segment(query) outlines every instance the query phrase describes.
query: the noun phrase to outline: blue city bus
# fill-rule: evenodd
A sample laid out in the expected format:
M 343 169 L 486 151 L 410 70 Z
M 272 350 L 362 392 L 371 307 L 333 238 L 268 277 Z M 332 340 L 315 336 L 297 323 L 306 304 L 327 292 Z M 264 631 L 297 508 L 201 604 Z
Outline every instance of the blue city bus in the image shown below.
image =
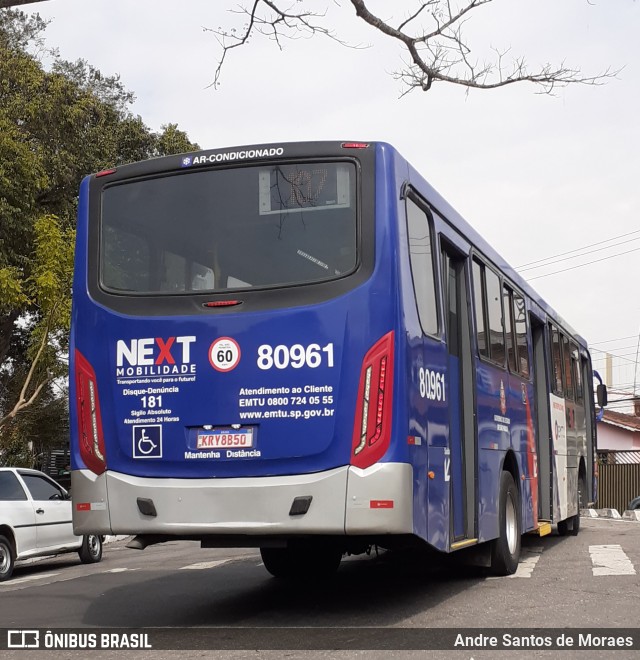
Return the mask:
M 497 575 L 516 571 L 523 533 L 549 534 L 553 523 L 561 534 L 578 534 L 579 508 L 594 500 L 596 431 L 591 360 L 586 344 L 392 146 L 384 143 L 312 142 L 235 147 L 159 158 L 107 170 L 85 178 L 80 189 L 70 350 L 71 454 L 75 533 L 135 535 L 134 548 L 177 539 L 199 540 L 203 547 L 259 547 L 267 570 L 277 577 L 331 574 L 345 553 L 419 545 L 450 553 L 478 545 Z

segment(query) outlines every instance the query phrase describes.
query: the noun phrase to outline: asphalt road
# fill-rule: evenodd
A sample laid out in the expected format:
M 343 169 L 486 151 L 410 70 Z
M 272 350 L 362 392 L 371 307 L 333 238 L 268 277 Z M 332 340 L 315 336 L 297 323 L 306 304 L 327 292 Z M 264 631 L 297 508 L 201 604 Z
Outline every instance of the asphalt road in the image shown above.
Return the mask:
M 316 658 L 335 657 L 371 659 L 389 657 L 389 650 L 257 651 L 261 639 L 278 639 L 279 631 L 268 630 L 261 638 L 259 628 L 320 628 L 324 629 L 361 628 L 375 629 L 355 634 L 355 647 L 377 638 L 389 640 L 389 628 L 434 629 L 567 628 L 640 628 L 640 523 L 583 518 L 581 531 L 578 537 L 525 537 L 519 573 L 508 578 L 492 578 L 484 569 L 443 561 L 429 554 L 391 553 L 345 559 L 334 579 L 319 583 L 283 583 L 269 576 L 255 550 L 201 549 L 197 543 L 175 542 L 150 547 L 143 551 L 128 550 L 123 541 L 107 545 L 101 564 L 85 566 L 72 554 L 17 567 L 12 581 L 0 584 L 0 627 L 13 629 L 56 628 L 106 629 L 119 628 L 189 629 L 194 636 L 183 636 L 181 650 L 145 652 L 128 651 L 91 652 L 90 657 L 141 657 Z M 500 652 L 503 658 L 625 658 L 638 657 L 638 651 L 601 649 L 556 651 L 518 648 Z M 227 631 L 254 647 L 248 650 L 226 651 L 194 650 L 197 629 Z M 401 657 L 494 658 L 498 651 L 405 651 Z M 41 653 L 15 650 L 2 654 L 7 659 L 44 657 Z M 292 646 L 304 645 L 318 631 L 296 631 Z M 50 657 L 81 657 L 88 652 L 55 651 Z

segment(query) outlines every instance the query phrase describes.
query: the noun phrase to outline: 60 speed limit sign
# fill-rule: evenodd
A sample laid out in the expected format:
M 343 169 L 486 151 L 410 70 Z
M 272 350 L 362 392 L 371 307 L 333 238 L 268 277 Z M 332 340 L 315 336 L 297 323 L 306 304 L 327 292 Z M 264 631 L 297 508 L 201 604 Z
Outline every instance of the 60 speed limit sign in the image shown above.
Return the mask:
M 229 337 L 222 337 L 215 340 L 211 345 L 209 351 L 209 361 L 213 368 L 221 372 L 227 372 L 233 370 L 239 363 L 241 356 L 241 351 L 237 342 L 233 339 Z

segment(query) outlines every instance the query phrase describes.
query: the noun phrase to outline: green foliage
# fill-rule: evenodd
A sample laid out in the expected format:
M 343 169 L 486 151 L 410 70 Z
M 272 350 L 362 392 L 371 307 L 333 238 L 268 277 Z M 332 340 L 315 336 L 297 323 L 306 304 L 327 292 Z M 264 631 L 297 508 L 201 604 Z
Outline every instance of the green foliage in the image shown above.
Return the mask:
M 28 283 L 28 287 L 31 296 L 38 306 L 42 316 L 48 317 L 54 315 L 54 326 L 68 329 L 71 306 L 71 301 L 68 293 L 71 287 L 72 279 L 75 236 L 75 230 L 71 228 L 63 228 L 57 217 L 52 215 L 46 215 L 37 219 L 35 226 L 35 246 L 32 275 Z
M 106 76 L 83 59 L 72 63 L 62 60 L 56 51 L 46 47 L 43 34 L 47 24 L 37 15 L 28 16 L 17 10 L 0 10 L 0 454 L 26 438 L 20 416 L 31 419 L 29 433 L 45 428 L 37 419 L 44 414 L 39 403 L 61 397 L 52 389 L 66 369 L 77 196 L 81 179 L 91 172 L 150 157 L 192 151 L 199 148 L 173 123 L 154 133 L 130 109 L 134 97 L 116 76 Z M 28 455 L 13 449 L 13 455 Z
M 16 307 L 20 307 L 24 305 L 29 301 L 25 294 L 20 269 L 13 267 L 0 268 L 0 312 L 4 311 L 8 311 Z
M 186 133 L 178 129 L 177 124 L 162 125 L 162 133 L 157 138 L 157 156 L 183 153 L 195 150 L 194 145 L 189 141 Z

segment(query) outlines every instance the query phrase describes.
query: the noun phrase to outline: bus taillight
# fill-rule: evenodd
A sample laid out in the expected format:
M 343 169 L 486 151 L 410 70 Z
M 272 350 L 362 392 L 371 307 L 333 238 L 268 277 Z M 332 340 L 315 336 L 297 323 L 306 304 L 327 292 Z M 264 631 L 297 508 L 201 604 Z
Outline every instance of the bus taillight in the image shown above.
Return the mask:
M 77 349 L 75 355 L 76 397 L 77 409 L 79 446 L 81 457 L 87 468 L 96 474 L 102 474 L 106 469 L 106 463 L 102 425 L 96 375 L 91 365 Z
M 394 335 L 393 330 L 380 339 L 367 353 L 363 361 L 359 385 L 353 436 L 351 464 L 360 468 L 365 468 L 373 464 L 383 456 L 389 445 L 391 433 L 393 367 Z

